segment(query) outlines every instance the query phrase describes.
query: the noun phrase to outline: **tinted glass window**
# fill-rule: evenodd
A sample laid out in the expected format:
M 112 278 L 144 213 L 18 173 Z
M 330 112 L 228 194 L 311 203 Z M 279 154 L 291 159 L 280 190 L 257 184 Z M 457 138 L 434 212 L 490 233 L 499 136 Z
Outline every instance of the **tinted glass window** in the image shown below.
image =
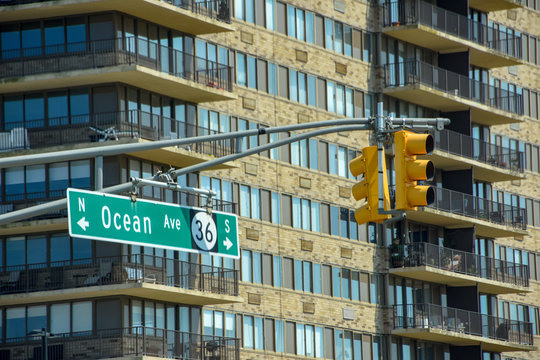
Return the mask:
M 0 41 L 2 53 L 2 58 L 15 58 L 20 56 L 19 51 L 21 42 L 20 37 L 20 33 L 16 25 L 11 26 L 6 26 L 1 28 Z
M 68 19 L 67 23 L 66 32 L 68 47 L 67 46 L 68 51 L 76 52 L 77 51 L 84 51 L 86 48 L 85 40 L 86 42 L 86 26 L 85 22 L 83 18 L 78 18 L 74 19 Z
M 45 22 L 44 34 L 45 46 L 45 54 L 52 54 L 56 53 L 63 52 L 65 48 L 64 28 L 62 20 L 50 20 Z
M 31 23 L 29 24 L 23 24 L 22 29 L 22 33 L 21 35 L 23 52 L 24 56 L 34 56 L 41 55 L 41 31 L 39 23 Z

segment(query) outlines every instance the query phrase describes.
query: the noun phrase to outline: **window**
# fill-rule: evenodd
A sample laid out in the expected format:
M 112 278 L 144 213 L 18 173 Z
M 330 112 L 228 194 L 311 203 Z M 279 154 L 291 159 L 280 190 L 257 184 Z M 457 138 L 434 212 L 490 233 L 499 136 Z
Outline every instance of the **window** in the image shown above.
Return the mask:
M 277 95 L 277 69 L 275 64 L 268 62 L 268 93 L 272 95 Z
M 254 340 L 255 349 L 264 349 L 264 335 L 263 322 L 263 318 L 258 317 L 254 317 Z
M 278 92 L 279 96 L 286 98 L 289 98 L 288 91 L 289 90 L 288 83 L 288 69 L 282 66 L 279 66 L 279 79 L 278 83 L 279 88 Z
M 327 89 L 327 110 L 330 112 L 336 112 L 336 96 L 335 83 L 334 83 L 330 81 L 326 81 L 327 86 L 326 91 Z
M 300 324 L 296 324 L 296 354 L 299 355 L 306 355 L 305 348 L 306 348 L 305 339 L 305 330 L 304 325 Z
M 296 29 L 297 39 L 303 41 L 305 41 L 305 26 L 304 15 L 304 11 L 299 9 L 296 9 Z
M 283 320 L 275 320 L 274 325 L 275 323 L 275 334 L 276 352 L 281 352 L 281 353 L 285 351 L 284 336 L 284 324 Z
M 343 54 L 343 24 L 342 24 L 338 22 L 334 22 L 335 38 L 334 44 L 335 50 L 338 53 Z
M 296 37 L 296 26 L 295 21 L 296 23 L 295 13 L 295 9 L 293 6 L 287 5 L 287 35 L 292 37 Z
M 251 56 L 247 56 L 247 81 L 248 87 L 255 89 L 257 89 L 257 73 L 256 58 L 255 58 Z
M 332 268 L 332 296 L 337 297 L 341 297 L 341 272 L 339 268 L 333 267 Z
M 285 352 L 287 353 L 294 354 L 295 352 L 295 323 L 286 321 L 288 322 L 285 322 Z
M 273 256 L 273 276 L 274 286 L 279 287 L 283 286 L 282 275 L 282 261 L 280 256 Z
M 325 19 L 325 27 L 324 25 L 325 31 L 325 48 L 329 50 L 333 50 L 334 49 L 333 36 L 333 21 L 329 19 Z
M 50 310 L 51 325 L 50 328 L 51 333 L 56 334 L 62 334 L 70 332 L 71 324 L 70 318 L 71 312 L 69 303 L 62 304 L 55 304 L 51 305 Z
M 253 317 L 251 316 L 244 316 L 243 319 L 243 337 L 244 347 L 247 348 L 254 348 L 253 327 Z
M 284 288 L 293 289 L 293 274 L 295 274 L 293 270 L 293 260 L 289 258 L 283 258 L 283 286 Z
M 303 285 L 303 271 L 302 262 L 299 260 L 294 260 L 294 290 L 296 290 L 300 291 L 304 290 Z
M 252 261 L 253 268 L 253 282 L 259 284 L 263 283 L 262 282 L 262 278 L 261 265 L 262 267 L 261 260 L 261 254 L 257 252 L 252 252 L 253 258 L 253 263 Z
M 75 333 L 81 333 L 88 332 L 92 330 L 92 312 L 92 304 L 89 300 L 84 302 L 78 302 L 72 304 L 72 331 Z M 142 324 L 142 320 L 140 320 L 139 326 L 143 325 Z
M 267 84 L 267 62 L 263 60 L 259 59 L 257 61 L 257 89 L 261 90 L 265 92 L 269 92 Z
M 250 191 L 249 186 L 245 185 L 241 185 L 240 188 L 240 215 L 246 217 L 250 217 L 251 210 L 250 207 L 251 203 L 250 198 Z
M 275 13 L 274 15 L 275 9 L 275 4 L 274 0 L 265 0 L 266 20 L 266 28 L 269 30 L 275 30 Z
M 251 251 L 247 250 L 242 250 L 242 281 L 252 282 L 252 279 L 251 256 Z
M 246 55 L 239 53 L 237 53 L 236 61 L 237 69 L 237 82 L 238 84 L 243 86 L 247 86 L 247 76 L 246 59 Z
M 293 101 L 298 101 L 298 85 L 297 80 L 298 82 L 297 72 L 291 69 L 289 69 L 289 90 L 290 100 Z
M 25 307 L 15 307 L 11 308 L 6 308 L 6 339 L 15 338 L 26 337 L 27 332 L 26 330 Z
M 312 44 L 316 43 L 315 42 L 315 33 L 314 18 L 314 14 L 310 12 L 306 11 L 305 13 L 306 33 L 306 41 Z
M 276 16 L 275 16 L 277 20 L 277 31 L 283 34 L 287 34 L 287 22 L 284 20 L 288 20 L 287 11 L 287 7 L 284 3 L 278 2 L 276 2 Z

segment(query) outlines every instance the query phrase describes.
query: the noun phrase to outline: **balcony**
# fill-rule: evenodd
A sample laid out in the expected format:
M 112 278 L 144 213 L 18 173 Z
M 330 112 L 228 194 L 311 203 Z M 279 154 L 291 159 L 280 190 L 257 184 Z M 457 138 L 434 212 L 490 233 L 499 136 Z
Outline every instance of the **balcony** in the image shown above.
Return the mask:
M 1 0 L 0 5 L 0 22 L 6 22 L 74 15 L 88 13 L 118 11 L 189 34 L 198 35 L 231 31 L 230 0 L 131 0 L 127 1 L 121 0 L 81 0 L 77 1 L 65 0 Z
M 210 359 L 233 360 L 239 360 L 239 339 L 209 335 L 205 335 L 148 327 L 136 327 L 100 330 L 82 333 L 60 334 L 48 338 L 48 359 L 101 359 L 120 358 L 125 359 L 137 357 L 137 359 L 150 357 L 154 359 L 158 358 L 204 360 Z M 0 346 L 0 355 L 5 359 L 19 360 L 34 359 L 41 359 L 42 349 L 42 343 L 39 337 L 32 337 L 14 338 L 6 339 Z
M 6 266 L 0 274 L 0 305 L 24 304 L 48 301 L 62 301 L 103 296 L 127 295 L 157 300 L 196 305 L 218 304 L 239 302 L 243 299 L 238 297 L 238 271 L 234 270 L 155 256 L 134 254 L 130 256 L 119 256 L 12 266 Z
M 475 123 L 487 125 L 499 125 L 524 121 L 523 112 L 523 95 L 498 88 L 423 62 L 415 60 L 385 65 L 385 86 L 384 93 L 406 101 L 418 104 L 421 98 L 421 105 L 427 107 L 445 112 L 471 110 L 471 116 Z
M 195 103 L 237 99 L 232 92 L 232 67 L 224 65 L 136 37 L 129 37 L 31 48 L 2 51 L 0 62 L 0 86 L 2 93 L 27 91 L 94 84 L 119 82 Z
M 463 193 L 442 188 L 435 187 L 435 202 L 427 207 L 420 207 L 418 211 L 407 212 L 407 217 L 414 221 L 452 228 L 459 228 L 476 226 L 476 235 L 494 238 L 512 236 L 522 236 L 527 234 L 527 221 L 526 210 L 510 205 L 505 205 L 486 199 Z
M 448 130 L 433 132 L 435 143 L 435 152 L 429 155 L 429 160 L 433 161 L 436 168 L 445 169 L 460 170 L 473 168 L 473 175 L 475 179 L 488 182 L 507 181 L 521 179 L 524 177 L 524 156 L 523 152 L 489 143 L 460 133 Z
M 409 278 L 454 286 L 478 286 L 478 291 L 482 293 L 497 294 L 528 292 L 529 280 L 529 270 L 527 265 L 517 264 L 479 255 L 426 243 L 414 243 L 409 245 L 395 245 L 391 247 L 390 265 L 391 265 L 390 273 Z
M 469 0 L 469 7 L 480 10 L 484 12 L 498 11 L 503 10 L 518 8 L 523 6 L 524 0 Z
M 123 140 L 128 141 L 164 140 L 188 138 L 197 136 L 218 134 L 220 132 L 174 119 L 137 110 L 98 113 L 51 118 L 20 122 L 13 122 L 7 119 L 0 127 L 0 151 L 38 149 L 63 145 L 90 143 L 97 145 L 111 141 Z M 225 139 L 183 146 L 186 151 L 173 151 L 166 149 L 146 150 L 143 155 L 137 152 L 137 156 L 159 161 L 177 167 L 182 167 L 198 163 L 204 160 L 203 154 L 218 157 L 236 153 L 236 139 Z
M 535 350 L 533 343 L 532 324 L 527 322 L 508 320 L 474 312 L 430 304 L 416 304 L 412 305 L 393 305 L 393 329 L 392 334 L 418 339 L 452 344 L 462 346 L 481 345 L 483 351 L 501 352 L 506 351 L 528 351 Z
M 470 51 L 470 64 L 484 68 L 492 68 L 518 65 L 522 63 L 522 45 L 520 36 L 512 36 L 491 26 L 474 21 L 465 16 L 457 14 L 420 0 L 405 0 L 384 4 L 384 33 L 395 38 L 441 53 L 452 53 Z

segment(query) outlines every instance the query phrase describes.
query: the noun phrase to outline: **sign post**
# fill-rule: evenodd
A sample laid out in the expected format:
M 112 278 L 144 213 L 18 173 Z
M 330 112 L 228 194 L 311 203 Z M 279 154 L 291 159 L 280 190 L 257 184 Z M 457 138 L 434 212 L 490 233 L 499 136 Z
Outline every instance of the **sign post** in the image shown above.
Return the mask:
M 150 246 L 182 251 L 204 253 L 227 257 L 239 258 L 238 224 L 236 215 L 215 211 L 209 214 L 203 209 L 140 199 L 133 203 L 128 197 L 69 188 L 67 191 L 69 232 L 71 236 L 76 237 L 146 246 Z

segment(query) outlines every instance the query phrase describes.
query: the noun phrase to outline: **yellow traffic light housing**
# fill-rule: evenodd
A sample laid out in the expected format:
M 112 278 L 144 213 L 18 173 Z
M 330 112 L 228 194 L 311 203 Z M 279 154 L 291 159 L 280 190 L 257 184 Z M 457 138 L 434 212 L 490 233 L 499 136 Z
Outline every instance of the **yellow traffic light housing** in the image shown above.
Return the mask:
M 358 224 L 363 224 L 367 222 L 376 222 L 380 223 L 384 220 L 392 216 L 385 214 L 379 214 L 378 210 L 379 190 L 379 180 L 378 151 L 377 146 L 371 146 L 362 149 L 362 155 L 357 157 L 350 162 L 349 167 L 352 175 L 356 177 L 363 173 L 363 181 L 354 185 L 352 189 L 352 194 L 356 201 L 366 198 L 367 204 L 355 211 L 355 219 Z M 386 174 L 386 163 L 384 157 L 384 148 L 382 152 L 383 156 L 383 188 L 384 210 L 390 210 L 390 206 L 388 186 L 388 182 Z
M 435 195 L 434 190 L 431 186 L 423 186 L 417 185 L 417 180 L 430 180 L 433 178 L 435 171 L 433 163 L 428 160 L 417 160 L 416 155 L 428 154 L 432 152 L 434 147 L 434 140 L 432 135 L 426 134 L 417 134 L 406 131 L 399 131 L 394 134 L 395 154 L 395 172 L 396 194 L 395 209 L 404 210 L 416 211 L 418 206 L 425 206 L 433 203 Z

